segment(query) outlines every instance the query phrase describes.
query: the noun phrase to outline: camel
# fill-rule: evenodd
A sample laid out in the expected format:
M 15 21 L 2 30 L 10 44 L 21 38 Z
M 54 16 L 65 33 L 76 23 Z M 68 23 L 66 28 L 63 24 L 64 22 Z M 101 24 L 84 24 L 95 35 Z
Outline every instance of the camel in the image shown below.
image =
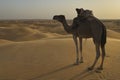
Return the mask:
M 105 55 L 105 51 L 106 35 L 106 29 L 104 25 L 100 22 L 97 20 L 93 20 L 90 24 L 90 21 L 83 21 L 85 22 L 79 21 L 78 23 L 78 17 L 74 18 L 73 20 L 73 24 L 70 26 L 68 25 L 66 19 L 64 15 L 55 15 L 53 18 L 53 20 L 56 20 L 62 23 L 64 28 L 66 32 L 73 35 L 73 39 L 75 43 L 76 49 L 76 64 L 83 63 L 82 48 L 82 38 L 93 38 L 93 41 L 95 45 L 96 49 L 96 57 L 93 64 L 91 65 L 93 66 L 88 67 L 88 70 L 92 70 L 96 64 L 98 60 L 98 59 L 100 56 L 100 47 L 101 45 L 102 55 L 102 61 L 99 67 L 98 68 L 99 70 L 103 70 L 103 64 Z M 78 42 L 77 37 L 79 38 L 80 48 L 80 62 L 79 59 L 79 55 L 78 46 Z M 78 27 L 75 29 L 71 28 L 73 27 L 76 26 Z

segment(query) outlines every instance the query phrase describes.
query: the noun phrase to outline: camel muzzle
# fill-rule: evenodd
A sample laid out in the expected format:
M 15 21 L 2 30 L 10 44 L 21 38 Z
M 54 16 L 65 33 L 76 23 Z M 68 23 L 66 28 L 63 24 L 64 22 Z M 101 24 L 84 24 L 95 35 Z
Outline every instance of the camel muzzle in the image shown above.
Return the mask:
M 56 18 L 56 16 L 53 16 L 53 20 L 57 19 Z

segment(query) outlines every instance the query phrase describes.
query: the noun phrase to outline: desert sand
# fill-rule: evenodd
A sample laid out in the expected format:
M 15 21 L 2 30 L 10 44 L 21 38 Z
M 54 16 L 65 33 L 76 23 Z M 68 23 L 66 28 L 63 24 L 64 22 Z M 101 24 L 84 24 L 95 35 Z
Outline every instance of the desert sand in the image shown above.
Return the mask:
M 107 35 L 108 35 L 107 39 L 106 50 L 106 55 L 104 65 L 104 70 L 99 72 L 96 72 L 96 68 L 98 67 L 101 60 L 101 57 L 99 60 L 94 70 L 90 71 L 87 70 L 88 67 L 91 66 L 94 60 L 95 56 L 95 48 L 92 39 L 88 39 L 83 41 L 83 49 L 84 63 L 82 63 L 78 65 L 74 65 L 76 57 L 75 47 L 74 43 L 72 39 L 72 36 L 65 33 L 62 26 L 59 23 L 55 22 L 50 22 L 46 21 L 48 22 L 44 22 L 38 23 L 40 22 L 35 22 L 25 23 L 27 27 L 21 23 L 19 23 L 20 26 L 16 25 L 18 22 L 8 25 L 8 23 L 2 24 L 0 28 L 0 80 L 120 80 L 120 49 L 119 51 L 120 45 L 120 33 L 107 28 Z M 46 25 L 51 27 L 45 27 L 46 26 Z M 55 27 L 55 26 L 59 26 L 60 27 Z M 50 24 L 52 24 L 52 28 L 51 26 Z M 43 26 L 45 26 L 44 27 L 40 27 Z

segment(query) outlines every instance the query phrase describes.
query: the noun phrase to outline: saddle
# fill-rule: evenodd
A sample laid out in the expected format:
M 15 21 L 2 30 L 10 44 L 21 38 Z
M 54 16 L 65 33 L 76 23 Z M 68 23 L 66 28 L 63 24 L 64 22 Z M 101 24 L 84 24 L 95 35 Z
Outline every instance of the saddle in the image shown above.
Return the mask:
M 77 9 L 79 8 L 76 8 L 77 16 L 78 17 L 74 18 L 73 23 L 74 24 L 72 28 L 72 29 L 76 29 L 79 24 L 88 23 L 93 20 L 94 20 L 95 17 L 94 16 L 92 10 L 87 10 L 89 9 L 85 10 L 83 8 Z
M 89 9 L 85 10 L 82 8 L 78 9 L 77 7 L 76 12 L 77 10 L 77 16 L 79 21 L 90 20 L 92 20 L 92 17 L 94 17 L 92 10 L 87 10 Z

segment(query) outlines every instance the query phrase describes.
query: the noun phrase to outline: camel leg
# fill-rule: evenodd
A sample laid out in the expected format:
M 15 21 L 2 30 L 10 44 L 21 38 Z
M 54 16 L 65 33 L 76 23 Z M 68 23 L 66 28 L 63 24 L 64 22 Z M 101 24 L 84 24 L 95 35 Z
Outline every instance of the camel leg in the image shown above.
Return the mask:
M 95 44 L 96 50 L 96 57 L 94 62 L 92 66 L 88 68 L 88 70 L 92 70 L 97 62 L 100 56 L 100 45 L 99 44 Z
M 79 64 L 79 56 L 78 49 L 78 45 L 77 36 L 74 36 L 73 34 L 73 39 L 75 43 L 76 49 L 76 64 Z
M 80 47 L 80 63 L 83 63 L 83 59 L 82 52 L 82 38 L 79 37 Z
M 103 66 L 105 55 L 105 46 L 101 46 L 102 54 L 102 61 L 100 67 L 97 69 L 102 70 L 103 70 Z

